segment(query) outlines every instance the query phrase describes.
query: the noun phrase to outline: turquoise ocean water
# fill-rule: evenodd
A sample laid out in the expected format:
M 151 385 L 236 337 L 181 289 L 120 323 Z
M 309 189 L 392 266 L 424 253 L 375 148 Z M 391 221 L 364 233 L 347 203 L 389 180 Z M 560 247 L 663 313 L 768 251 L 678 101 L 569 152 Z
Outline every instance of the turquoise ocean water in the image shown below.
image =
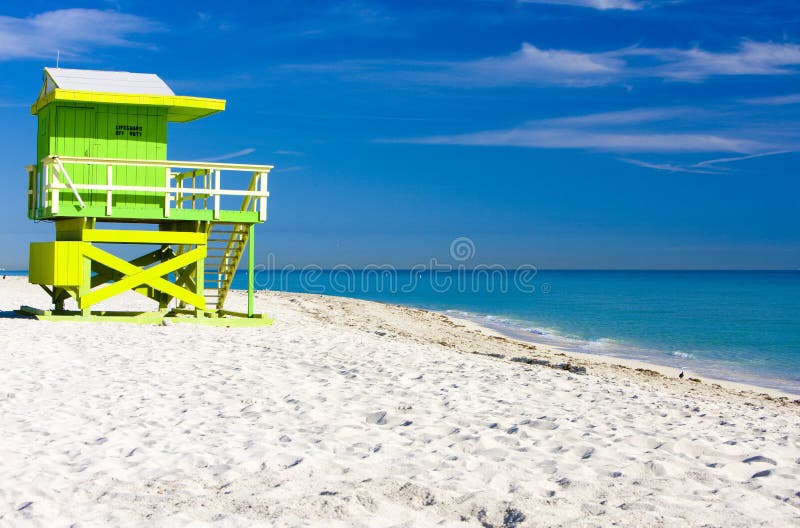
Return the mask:
M 522 280 L 500 274 L 459 270 L 444 272 L 315 270 L 310 272 L 283 273 L 262 271 L 256 275 L 257 288 L 348 296 L 431 309 L 465 317 L 517 337 L 561 345 L 575 351 L 629 358 L 695 371 L 711 377 L 756 384 L 800 394 L 800 271 L 558 271 L 540 270 Z M 246 275 L 237 276 L 233 287 L 246 288 Z

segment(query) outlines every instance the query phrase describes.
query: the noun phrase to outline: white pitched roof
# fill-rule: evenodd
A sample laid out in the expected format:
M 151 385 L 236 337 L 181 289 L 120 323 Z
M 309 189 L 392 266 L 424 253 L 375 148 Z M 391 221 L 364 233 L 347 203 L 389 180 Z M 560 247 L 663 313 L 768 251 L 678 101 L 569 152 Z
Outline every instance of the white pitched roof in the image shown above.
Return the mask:
M 52 68 L 44 68 L 47 75 L 43 96 L 56 88 L 112 93 L 146 95 L 161 95 L 174 96 L 174 92 L 168 87 L 164 81 L 154 74 L 147 74 L 123 72 Z

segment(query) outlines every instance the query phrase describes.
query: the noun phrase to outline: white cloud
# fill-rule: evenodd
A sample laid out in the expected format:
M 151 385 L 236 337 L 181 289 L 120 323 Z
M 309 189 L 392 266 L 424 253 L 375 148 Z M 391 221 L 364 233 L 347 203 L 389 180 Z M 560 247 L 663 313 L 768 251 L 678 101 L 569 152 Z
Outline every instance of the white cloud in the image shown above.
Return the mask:
M 637 166 L 661 171 L 674 172 L 708 174 L 718 174 L 717 171 L 698 169 L 691 166 L 684 166 L 667 163 L 655 163 L 629 158 L 620 158 L 620 161 Z
M 509 54 L 459 62 L 454 61 L 346 60 L 330 63 L 284 65 L 284 68 L 326 74 L 350 76 L 360 81 L 364 80 L 464 87 L 529 86 L 543 85 L 594 86 L 651 78 L 680 82 L 698 82 L 714 76 L 743 76 L 792 75 L 800 72 L 800 44 L 782 43 L 743 41 L 732 51 L 707 51 L 697 47 L 687 49 L 642 47 L 636 46 L 607 51 L 588 52 L 565 49 L 546 49 L 524 42 L 520 49 Z
M 695 115 L 705 112 L 696 108 L 672 107 L 665 108 L 647 108 L 622 111 L 596 113 L 539 120 L 532 123 L 540 125 L 594 126 L 599 125 L 620 125 L 673 120 L 678 116 Z
M 568 149 L 620 154 L 619 161 L 654 170 L 676 173 L 721 174 L 729 170 L 725 165 L 741 161 L 796 152 L 800 151 L 791 138 L 786 142 L 775 143 L 763 137 L 748 137 L 752 130 L 742 133 L 708 130 L 712 123 L 718 125 L 724 114 L 699 108 L 685 107 L 646 108 L 542 119 L 528 122 L 513 128 L 458 134 L 384 140 L 380 142 L 438 145 L 497 147 L 515 147 L 545 149 Z M 680 162 L 633 158 L 630 154 L 647 155 L 662 159 L 667 155 L 680 156 L 678 160 L 710 153 L 732 153 L 737 155 L 700 161 Z
M 744 100 L 745 103 L 756 105 L 773 106 L 780 106 L 791 105 L 800 103 L 800 93 L 796 94 L 792 94 L 776 96 L 771 96 L 755 98 L 752 98 Z
M 739 153 L 752 152 L 766 146 L 758 141 L 718 135 L 711 133 L 652 133 L 632 131 L 615 131 L 566 128 L 539 128 L 529 125 L 517 128 L 455 135 L 435 136 L 404 140 L 403 142 L 426 144 L 443 144 L 473 146 L 505 146 L 566 149 L 586 149 L 613 152 L 732 152 Z
M 711 52 L 696 48 L 686 50 L 655 48 L 635 48 L 615 53 L 621 57 L 644 57 L 660 64 L 644 69 L 641 73 L 647 76 L 652 75 L 674 80 L 689 81 L 697 81 L 713 76 L 757 75 L 784 75 L 797 73 L 796 67 L 800 65 L 800 45 L 789 43 L 780 43 L 743 41 L 735 51 L 727 52 Z
M 729 170 L 727 167 L 720 167 L 719 165 L 754 159 L 798 152 L 795 148 L 791 150 L 783 150 L 763 152 L 748 155 L 722 158 L 707 160 L 695 163 L 689 164 L 657 163 L 628 158 L 620 158 L 620 161 L 638 166 L 662 171 L 705 174 L 721 174 Z
M 664 122 L 693 119 L 705 115 L 702 109 L 679 107 L 674 108 L 646 108 L 615 112 L 607 112 L 529 121 L 518 127 L 461 134 L 392 140 L 398 142 L 427 144 L 478 146 L 504 146 L 558 149 L 580 149 L 622 153 L 644 152 L 657 153 L 682 153 L 727 152 L 745 154 L 753 154 L 767 150 L 772 146 L 761 141 L 708 131 L 675 132 L 662 130 Z
M 638 10 L 643 8 L 643 3 L 631 0 L 520 0 L 520 3 L 529 3 L 544 4 L 565 5 L 592 8 L 600 10 Z
M 237 151 L 205 159 L 201 161 L 207 161 L 211 162 L 220 161 L 241 157 L 255 152 L 256 148 L 246 148 Z
M 453 64 L 442 72 L 453 81 L 472 80 L 473 84 L 505 85 L 538 84 L 598 85 L 616 81 L 640 78 L 660 78 L 673 81 L 696 82 L 715 76 L 774 75 L 788 75 L 797 73 L 800 65 L 800 45 L 792 43 L 781 43 L 742 41 L 734 51 L 712 52 L 697 47 L 688 49 L 632 47 L 603 52 L 584 52 L 569 50 L 545 50 L 525 42 L 520 50 L 509 55 Z
M 797 152 L 797 150 L 789 149 L 781 150 L 758 153 L 749 155 L 723 158 L 708 160 L 694 164 L 693 167 L 701 168 L 708 167 L 714 167 L 717 165 L 753 159 L 778 155 L 793 153 Z
M 76 57 L 100 47 L 116 47 L 137 45 L 129 37 L 159 31 L 162 27 L 157 23 L 143 17 L 111 11 L 75 8 L 50 11 L 25 18 L 0 16 L 0 60 L 56 58 L 57 49 L 61 51 L 61 57 Z
M 521 49 L 509 55 L 449 64 L 439 70 L 418 75 L 421 81 L 427 80 L 436 84 L 460 83 L 489 86 L 513 84 L 552 84 L 589 85 L 603 83 L 620 75 L 625 64 L 622 60 L 603 54 L 584 53 L 567 50 L 544 50 L 525 42 Z

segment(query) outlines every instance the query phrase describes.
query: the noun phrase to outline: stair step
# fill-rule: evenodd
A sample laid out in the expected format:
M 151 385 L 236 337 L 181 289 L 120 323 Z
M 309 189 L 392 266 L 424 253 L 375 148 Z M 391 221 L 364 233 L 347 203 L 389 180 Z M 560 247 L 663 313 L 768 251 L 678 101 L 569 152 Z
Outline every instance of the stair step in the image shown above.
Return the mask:
M 207 255 L 205 260 L 206 264 L 204 271 L 205 283 L 211 287 L 205 297 L 209 305 L 219 308 L 223 305 L 236 272 L 236 266 L 243 256 L 248 242 L 249 230 L 249 225 L 243 224 L 212 224 L 211 229 L 208 230 L 206 247 Z

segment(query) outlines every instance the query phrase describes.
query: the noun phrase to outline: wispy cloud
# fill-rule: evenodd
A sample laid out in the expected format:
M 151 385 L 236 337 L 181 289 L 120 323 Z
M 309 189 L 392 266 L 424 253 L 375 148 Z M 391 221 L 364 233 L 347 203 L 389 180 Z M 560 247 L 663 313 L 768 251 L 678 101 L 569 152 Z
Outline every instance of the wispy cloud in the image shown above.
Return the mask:
M 622 162 L 642 167 L 661 171 L 672 172 L 707 174 L 718 174 L 717 171 L 706 170 L 695 168 L 692 166 L 687 166 L 677 165 L 670 163 L 655 163 L 629 158 L 618 158 Z
M 163 28 L 157 23 L 144 17 L 112 11 L 74 8 L 49 11 L 25 18 L 0 16 L 0 60 L 55 58 L 58 49 L 63 57 L 75 57 L 101 47 L 119 47 L 139 45 L 130 37 L 159 31 Z
M 446 145 L 492 147 L 513 147 L 543 149 L 568 149 L 619 155 L 619 161 L 641 167 L 661 171 L 675 173 L 720 174 L 730 170 L 726 165 L 737 162 L 800 151 L 799 141 L 792 137 L 780 137 L 777 141 L 769 129 L 739 128 L 734 124 L 742 120 L 738 114 L 692 107 L 666 107 L 662 108 L 638 108 L 629 110 L 556 117 L 529 121 L 515 127 L 458 134 L 379 140 L 385 143 L 406 143 L 428 145 Z M 731 153 L 735 155 L 697 161 L 698 156 L 709 157 L 715 153 Z M 678 161 L 662 159 L 666 157 L 675 157 Z M 733 123 L 734 129 L 725 126 Z
M 601 10 L 637 10 L 642 9 L 644 3 L 632 0 L 518 0 L 522 3 L 548 4 L 559 5 L 564 5 L 591 8 Z
M 800 63 L 800 45 L 792 43 L 755 42 L 744 40 L 735 50 L 726 52 L 710 52 L 698 48 L 686 49 L 634 48 L 617 52 L 618 56 L 650 58 L 662 64 L 642 69 L 644 75 L 649 72 L 668 79 L 683 81 L 697 81 L 713 76 L 764 75 L 782 75 L 795 74 Z
M 607 82 L 620 74 L 625 65 L 624 61 L 606 54 L 585 53 L 567 50 L 544 50 L 525 42 L 521 49 L 509 55 L 448 64 L 439 69 L 419 73 L 417 77 L 420 81 L 436 84 L 459 84 L 493 86 L 499 85 L 538 84 L 556 84 L 589 85 Z
M 748 155 L 715 159 L 703 161 L 695 164 L 694 167 L 700 168 L 705 167 L 712 167 L 717 165 L 753 159 L 774 156 L 798 152 L 796 149 L 787 149 L 783 150 L 771 151 Z
M 661 108 L 643 108 L 621 111 L 604 112 L 572 116 L 561 117 L 538 120 L 532 123 L 540 125 L 574 126 L 601 126 L 624 125 L 665 121 L 673 121 L 677 118 L 691 116 L 695 117 L 709 112 L 697 108 L 689 107 L 665 107 Z
M 213 157 L 207 158 L 201 161 L 210 161 L 208 162 L 221 161 L 241 157 L 252 153 L 257 150 L 254 148 L 246 148 L 237 151 Z
M 541 129 L 532 124 L 516 128 L 457 135 L 434 136 L 414 139 L 398 140 L 406 143 L 476 146 L 505 146 L 566 149 L 586 149 L 611 152 L 748 152 L 765 147 L 762 143 L 750 140 L 711 134 L 677 133 L 660 133 L 615 132 L 592 130 L 577 130 L 569 128 L 559 128 Z
M 294 64 L 282 65 L 283 69 L 326 75 L 334 75 L 361 81 L 365 80 L 391 83 L 471 87 L 490 87 L 514 85 L 571 85 L 590 86 L 608 83 L 620 77 L 625 67 L 625 61 L 605 53 L 586 53 L 577 51 L 553 49 L 542 49 L 524 42 L 521 48 L 511 54 L 464 61 L 449 61 L 352 59 L 326 63 Z
M 774 106 L 781 106 L 799 104 L 800 102 L 800 93 L 794 93 L 796 94 L 791 94 L 775 96 L 770 96 L 746 99 L 743 101 L 746 103 L 755 105 Z
M 696 47 L 692 49 L 632 47 L 612 51 L 590 53 L 567 50 L 542 50 L 528 43 L 523 44 L 522 49 L 504 57 L 484 59 L 454 65 L 444 72 L 457 82 L 460 78 L 487 79 L 489 84 L 543 84 L 548 83 L 582 85 L 603 84 L 613 81 L 640 78 L 660 78 L 673 81 L 696 82 L 715 76 L 760 75 L 785 75 L 797 73 L 800 62 L 800 45 L 792 43 L 779 43 L 743 41 L 732 51 L 712 52 Z
M 793 150 L 784 150 L 764 152 L 748 155 L 713 159 L 689 164 L 656 163 L 630 158 L 619 158 L 621 161 L 638 166 L 662 171 L 707 174 L 719 174 L 727 171 L 728 167 L 719 167 L 722 165 L 742 161 L 785 154 L 795 153 L 799 151 L 795 149 Z
M 288 166 L 276 166 L 272 172 L 279 174 L 283 174 L 287 173 L 298 172 L 305 170 L 305 167 L 300 165 L 292 165 Z
M 622 153 L 642 152 L 675 153 L 725 152 L 752 154 L 767 149 L 771 145 L 761 141 L 709 131 L 689 132 L 665 132 L 653 127 L 646 129 L 640 126 L 645 123 L 652 124 L 664 121 L 672 121 L 695 112 L 690 108 L 653 108 L 589 114 L 531 121 L 510 129 L 490 130 L 471 133 L 390 140 L 392 142 L 427 144 L 477 146 L 505 146 L 559 149 L 582 149 Z
M 469 87 L 522 86 L 533 85 L 595 86 L 638 79 L 654 78 L 677 82 L 698 82 L 716 76 L 747 76 L 790 75 L 798 73 L 800 66 L 800 45 L 788 42 L 778 43 L 743 40 L 733 50 L 711 51 L 696 47 L 686 49 L 633 46 L 609 51 L 588 51 L 542 48 L 530 43 L 523 43 L 520 49 L 509 54 L 464 61 L 448 61 L 346 60 L 334 63 L 287 65 L 286 68 L 319 73 L 351 76 L 356 78 L 418 84 Z

